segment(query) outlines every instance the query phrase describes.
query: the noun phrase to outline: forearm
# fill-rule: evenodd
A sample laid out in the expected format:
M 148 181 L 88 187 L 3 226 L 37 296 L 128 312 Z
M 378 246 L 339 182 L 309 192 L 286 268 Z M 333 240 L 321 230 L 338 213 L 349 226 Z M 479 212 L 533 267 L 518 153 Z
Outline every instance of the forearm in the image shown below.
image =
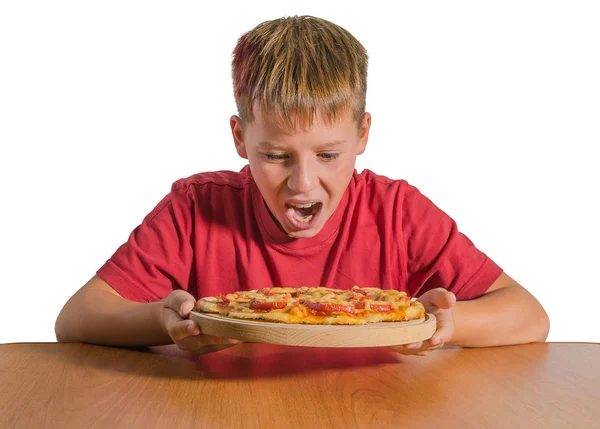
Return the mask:
M 91 289 L 78 291 L 66 304 L 57 319 L 55 329 L 58 342 L 82 342 L 105 345 L 122 346 L 149 346 L 167 344 L 171 344 L 172 340 L 162 327 L 161 318 L 161 302 L 147 304 L 132 302 L 104 290 Z
M 519 287 L 506 287 L 488 293 L 474 300 L 457 302 L 453 310 L 455 325 L 453 339 L 447 344 L 468 347 L 481 347 L 528 343 L 538 341 L 543 341 L 547 338 L 549 327 L 549 322 L 547 314 L 541 305 L 526 289 Z

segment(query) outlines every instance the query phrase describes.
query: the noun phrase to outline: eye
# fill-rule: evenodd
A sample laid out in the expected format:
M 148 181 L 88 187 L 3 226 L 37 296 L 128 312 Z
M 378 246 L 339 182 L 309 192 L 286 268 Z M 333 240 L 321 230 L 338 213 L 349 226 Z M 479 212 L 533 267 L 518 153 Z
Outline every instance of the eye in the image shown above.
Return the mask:
M 330 161 L 334 160 L 338 158 L 340 154 L 338 153 L 331 153 L 328 152 L 324 153 L 320 153 L 319 156 L 320 157 L 324 160 L 326 161 Z
M 264 156 L 268 159 L 266 160 L 275 161 L 279 161 L 284 160 L 288 157 L 287 156 L 286 154 L 264 154 Z

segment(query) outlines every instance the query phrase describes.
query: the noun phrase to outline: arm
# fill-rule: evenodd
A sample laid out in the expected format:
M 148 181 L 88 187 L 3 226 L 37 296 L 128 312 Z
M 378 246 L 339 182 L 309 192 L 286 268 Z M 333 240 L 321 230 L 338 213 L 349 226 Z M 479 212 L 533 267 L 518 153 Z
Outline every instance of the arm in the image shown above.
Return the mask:
M 94 276 L 91 280 L 71 297 L 60 312 L 55 325 L 55 333 L 59 342 L 85 342 L 104 345 L 129 346 L 159 345 L 172 343 L 168 334 L 162 329 L 160 317 L 162 302 L 144 304 L 130 301 L 123 298 L 109 285 L 98 276 Z
M 549 329 L 549 319 L 544 309 L 532 294 L 503 272 L 500 277 L 493 283 L 483 296 L 473 300 L 457 302 L 453 309 L 454 321 L 454 332 L 451 340 L 446 344 L 470 347 L 479 347 L 526 343 L 546 340 Z
M 199 351 L 211 351 L 238 343 L 239 341 L 202 335 L 197 324 L 187 318 L 195 303 L 194 297 L 185 291 L 175 290 L 160 302 L 150 303 L 141 303 L 133 302 L 121 297 L 112 287 L 98 276 L 94 276 L 90 281 L 71 297 L 60 312 L 55 325 L 56 338 L 60 342 L 82 342 L 105 345 L 133 347 L 175 344 L 184 350 Z
M 427 312 L 435 315 L 437 320 L 437 329 L 431 339 L 422 342 L 392 347 L 397 351 L 404 354 L 426 355 L 431 351 L 439 348 L 446 344 L 467 347 L 484 347 L 545 341 L 549 330 L 549 318 L 540 303 L 524 288 L 503 272 L 499 277 L 481 297 L 468 301 L 456 302 L 455 295 L 441 288 L 431 290 L 422 295 L 419 300 L 425 307 Z

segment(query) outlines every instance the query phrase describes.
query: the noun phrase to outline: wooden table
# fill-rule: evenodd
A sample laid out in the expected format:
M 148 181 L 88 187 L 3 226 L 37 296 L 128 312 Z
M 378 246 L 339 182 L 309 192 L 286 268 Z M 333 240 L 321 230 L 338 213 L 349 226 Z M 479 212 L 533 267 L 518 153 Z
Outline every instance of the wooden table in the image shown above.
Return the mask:
M 600 344 L 545 343 L 482 349 L 443 348 L 426 357 L 402 356 L 386 348 L 348 349 L 322 349 L 251 344 L 244 344 L 212 354 L 200 356 L 181 351 L 174 346 L 145 349 L 122 349 L 82 344 L 29 343 L 0 345 L 0 428 L 211 428 L 424 428 L 600 428 Z

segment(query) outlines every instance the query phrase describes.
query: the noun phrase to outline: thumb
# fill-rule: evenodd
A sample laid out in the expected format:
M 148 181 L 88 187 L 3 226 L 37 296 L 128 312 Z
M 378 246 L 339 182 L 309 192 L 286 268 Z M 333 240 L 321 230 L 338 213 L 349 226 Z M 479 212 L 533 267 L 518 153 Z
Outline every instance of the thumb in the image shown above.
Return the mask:
M 444 309 L 449 309 L 453 307 L 456 302 L 456 298 L 455 294 L 439 287 L 438 289 L 433 290 L 430 299 L 431 304 L 439 308 Z
M 168 295 L 166 299 L 165 306 L 171 309 L 177 313 L 182 318 L 187 318 L 192 310 L 194 309 L 196 303 L 196 299 L 189 293 L 183 290 L 174 290 Z

